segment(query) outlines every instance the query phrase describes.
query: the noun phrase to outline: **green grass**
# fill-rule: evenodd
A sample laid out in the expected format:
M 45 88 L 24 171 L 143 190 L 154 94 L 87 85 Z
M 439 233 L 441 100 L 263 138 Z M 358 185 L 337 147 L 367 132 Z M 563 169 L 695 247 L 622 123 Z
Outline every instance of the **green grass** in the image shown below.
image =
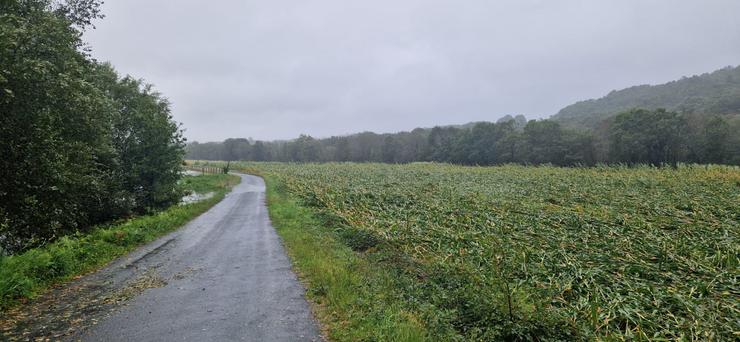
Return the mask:
M 438 164 L 385 165 L 381 164 L 301 164 L 259 163 L 233 166 L 266 177 L 270 191 L 270 213 L 309 289 L 309 296 L 320 305 L 319 315 L 333 340 L 346 340 L 734 340 L 740 332 L 737 276 L 740 272 L 740 168 L 719 166 L 683 166 L 675 169 L 609 167 L 570 168 L 508 166 L 494 167 L 466 167 Z
M 310 209 L 303 206 L 288 194 L 275 177 L 266 177 L 267 195 L 270 216 L 273 224 L 283 240 L 295 268 L 307 286 L 307 295 L 314 304 L 314 310 L 332 341 L 425 341 L 428 333 L 414 314 L 404 309 L 405 305 L 402 295 L 395 290 L 398 286 L 397 273 L 393 270 L 380 268 L 357 254 L 350 248 L 337 239 L 330 223 L 318 216 Z
M 239 182 L 240 178 L 232 175 L 207 175 L 205 176 L 187 176 L 180 182 L 184 190 L 199 192 L 214 192 L 214 196 L 202 201 L 186 205 L 177 205 L 156 214 L 139 217 L 95 228 L 88 233 L 64 237 L 48 245 L 26 251 L 22 254 L 0 257 L 0 311 L 24 299 L 33 297 L 46 289 L 51 285 L 94 270 L 146 243 L 181 226 L 218 203 L 231 188 Z

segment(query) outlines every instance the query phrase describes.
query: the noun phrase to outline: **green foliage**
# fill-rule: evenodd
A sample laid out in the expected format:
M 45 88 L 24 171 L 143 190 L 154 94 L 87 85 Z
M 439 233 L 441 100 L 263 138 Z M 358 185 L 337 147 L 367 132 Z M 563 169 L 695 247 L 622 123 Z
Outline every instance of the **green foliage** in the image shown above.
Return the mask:
M 227 191 L 239 181 L 239 177 L 228 175 L 209 175 L 207 176 L 183 177 L 182 183 L 178 185 L 182 190 L 202 193 L 215 192 L 214 196 L 205 200 L 185 205 L 174 206 L 164 211 L 152 215 L 139 217 L 118 223 L 97 227 L 84 234 L 80 233 L 63 237 L 54 242 L 42 247 L 30 249 L 17 255 L 0 257 L 0 309 L 6 308 L 22 298 L 32 297 L 52 284 L 99 267 L 139 246 L 181 226 L 191 219 L 204 212 L 221 200 Z
M 242 160 L 250 155 L 250 151 L 251 147 L 249 140 L 245 139 L 228 139 L 223 142 L 223 160 L 231 161 L 238 160 Z
M 736 67 L 727 67 L 713 72 L 681 79 L 656 86 L 644 85 L 632 87 L 617 91 L 613 91 L 603 98 L 578 102 L 562 109 L 552 118 L 566 126 L 575 127 L 597 128 L 603 121 L 615 116 L 620 113 L 636 108 L 641 108 L 651 110 L 664 108 L 670 111 L 721 114 L 740 114 L 740 66 Z
M 13 252 L 36 246 L 114 218 L 164 207 L 176 201 L 180 195 L 176 190 L 184 144 L 180 131 L 170 116 L 167 102 L 140 82 L 127 77 L 121 79 L 109 65 L 99 65 L 82 52 L 81 32 L 99 15 L 99 0 L 80 0 L 57 2 L 38 0 L 21 1 L 9 0 L 0 3 L 0 149 L 0 248 Z
M 245 160 L 299 162 L 318 162 L 339 161 L 405 163 L 416 161 L 429 161 L 448 162 L 473 165 L 488 165 L 510 163 L 572 165 L 593 164 L 595 160 L 591 134 L 564 129 L 558 123 L 546 120 L 525 122 L 523 115 L 516 118 L 496 123 L 480 122 L 462 126 L 435 127 L 429 130 L 419 129 L 413 131 L 382 135 L 367 132 L 345 137 L 333 137 L 325 139 L 317 139 L 304 135 L 292 141 L 268 142 L 259 141 L 252 143 L 245 139 L 228 139 L 222 143 L 192 143 L 187 146 L 187 158 L 197 160 Z
M 403 309 L 437 340 L 617 340 L 640 339 L 697 340 L 734 340 L 739 327 L 736 277 L 740 269 L 739 221 L 740 171 L 737 167 L 701 166 L 671 168 L 621 167 L 568 168 L 507 166 L 485 168 L 430 164 L 393 165 L 373 164 L 269 164 L 245 164 L 246 170 L 263 174 L 324 217 L 325 229 L 310 228 L 308 235 L 328 235 L 359 252 L 350 254 L 372 268 L 347 266 L 342 277 L 364 277 L 344 286 L 370 292 L 342 298 L 345 306 L 358 305 L 358 301 L 389 303 L 401 299 Z M 346 325 L 364 327 L 385 304 L 366 306 L 360 314 L 332 318 L 349 321 Z M 313 280 L 319 270 L 308 267 L 306 277 Z M 314 290 L 331 297 L 332 286 Z M 386 276 L 376 278 L 375 268 L 384 270 Z M 325 245 L 320 245 L 321 254 L 331 253 Z M 345 235 L 364 232 L 349 240 Z M 384 291 L 372 287 L 382 282 Z M 311 259 L 309 254 L 298 260 Z
M 563 138 L 563 132 L 559 124 L 553 121 L 545 120 L 541 121 L 530 121 L 524 128 L 524 134 L 528 149 L 527 148 L 528 161 L 537 164 L 551 163 L 556 164 L 563 160 L 566 153 Z
M 435 127 L 429 130 L 419 129 L 409 132 L 386 134 L 363 133 L 349 136 L 317 139 L 304 135 L 293 141 L 265 142 L 259 141 L 252 143 L 245 139 L 228 139 L 223 143 L 192 143 L 187 146 L 187 158 L 201 160 L 218 160 L 225 156 L 239 156 L 224 158 L 230 160 L 277 161 L 290 162 L 325 162 L 338 161 L 404 163 L 419 161 L 431 161 L 470 165 L 496 165 L 512 163 L 541 165 L 548 164 L 563 166 L 592 166 L 598 163 L 630 164 L 649 163 L 656 165 L 681 162 L 690 163 L 740 164 L 739 134 L 734 134 L 740 127 L 740 116 L 723 116 L 669 112 L 662 109 L 654 110 L 634 109 L 602 123 L 602 127 L 595 131 L 570 129 L 553 120 L 532 120 L 523 124 L 523 116 L 493 123 L 481 122 L 463 126 Z M 239 145 L 234 143 L 238 140 L 244 140 Z
M 610 140 L 613 160 L 617 160 L 631 164 L 649 164 L 655 166 L 659 166 L 665 163 L 675 164 L 682 159 L 681 153 L 685 151 L 684 147 L 686 143 L 685 137 L 688 127 L 684 118 L 677 113 L 665 111 L 661 109 L 653 111 L 639 109 L 623 113 L 616 117 L 612 125 Z
M 734 162 L 729 158 L 740 158 L 740 153 L 737 152 L 737 147 L 740 142 L 737 132 L 740 132 L 740 127 L 732 127 L 726 120 L 721 117 L 713 117 L 707 121 L 694 138 L 698 146 L 695 148 L 700 151 L 696 154 L 706 163 L 712 163 L 717 164 Z M 740 121 L 739 116 L 736 121 Z
M 116 180 L 122 183 L 122 190 L 133 196 L 133 209 L 139 212 L 166 207 L 178 201 L 181 194 L 176 191 L 176 184 L 180 177 L 180 168 L 184 154 L 184 139 L 178 125 L 173 121 L 168 102 L 157 93 L 153 91 L 152 87 L 130 77 L 119 78 L 111 66 L 104 64 L 95 66 L 94 82 L 113 102 L 114 110 L 108 114 L 113 126 L 111 138 L 116 154 Z

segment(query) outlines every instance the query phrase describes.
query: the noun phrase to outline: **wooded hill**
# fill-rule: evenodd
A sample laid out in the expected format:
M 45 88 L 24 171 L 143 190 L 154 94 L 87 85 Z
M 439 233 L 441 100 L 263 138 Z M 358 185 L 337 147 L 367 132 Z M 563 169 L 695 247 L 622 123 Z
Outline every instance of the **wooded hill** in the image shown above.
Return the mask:
M 564 125 L 575 128 L 596 128 L 605 120 L 613 117 L 620 113 L 634 108 L 651 109 L 663 108 L 669 111 L 684 113 L 721 114 L 740 114 L 740 66 L 720 69 L 710 73 L 683 78 L 660 85 L 641 85 L 613 91 L 601 98 L 581 101 L 563 108 L 551 118 Z

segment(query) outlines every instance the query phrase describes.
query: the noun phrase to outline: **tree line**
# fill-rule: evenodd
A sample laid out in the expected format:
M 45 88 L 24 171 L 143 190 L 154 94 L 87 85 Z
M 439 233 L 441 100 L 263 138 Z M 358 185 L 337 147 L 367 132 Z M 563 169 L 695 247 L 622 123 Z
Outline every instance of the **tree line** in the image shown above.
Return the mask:
M 140 80 L 127 76 L 122 78 L 110 64 L 95 62 L 80 37 L 93 20 L 102 18 L 97 0 L 7 0 L 0 2 L 0 178 L 0 253 L 17 252 L 75 232 L 84 231 L 95 224 L 163 208 L 177 202 L 180 197 L 177 186 L 185 143 L 178 124 L 173 121 L 167 100 Z
M 532 164 L 551 164 L 561 166 L 587 166 L 603 163 L 666 165 L 682 162 L 691 163 L 740 164 L 740 115 L 706 115 L 691 113 L 681 113 L 663 110 L 633 109 L 603 121 L 599 127 L 593 130 L 568 128 L 553 120 L 526 120 L 521 114 L 516 117 L 507 116 L 495 122 L 481 122 L 460 126 L 437 127 L 390 134 L 363 133 L 319 139 L 304 134 L 294 140 L 269 142 L 246 139 L 228 139 L 223 142 L 191 143 L 186 147 L 188 159 L 211 160 L 235 160 L 301 162 L 369 162 L 402 163 L 421 161 L 445 162 L 469 165 L 493 165 L 509 163 Z

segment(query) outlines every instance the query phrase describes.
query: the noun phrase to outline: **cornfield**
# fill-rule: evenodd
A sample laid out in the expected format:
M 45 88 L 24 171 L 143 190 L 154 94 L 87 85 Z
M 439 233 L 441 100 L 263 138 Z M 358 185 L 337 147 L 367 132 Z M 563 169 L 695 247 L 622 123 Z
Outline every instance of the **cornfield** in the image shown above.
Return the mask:
M 675 169 L 610 167 L 570 168 L 509 166 L 491 167 L 467 167 L 425 163 L 405 165 L 367 164 L 287 164 L 271 163 L 241 165 L 279 180 L 286 190 L 336 223 L 337 231 L 352 232 L 346 241 L 360 253 L 368 255 L 392 250 L 393 257 L 377 259 L 413 281 L 398 282 L 409 311 L 415 312 L 432 331 L 453 339 L 506 340 L 640 339 L 733 340 L 740 338 L 740 304 L 739 271 L 740 169 L 736 167 L 706 166 L 685 166 Z

